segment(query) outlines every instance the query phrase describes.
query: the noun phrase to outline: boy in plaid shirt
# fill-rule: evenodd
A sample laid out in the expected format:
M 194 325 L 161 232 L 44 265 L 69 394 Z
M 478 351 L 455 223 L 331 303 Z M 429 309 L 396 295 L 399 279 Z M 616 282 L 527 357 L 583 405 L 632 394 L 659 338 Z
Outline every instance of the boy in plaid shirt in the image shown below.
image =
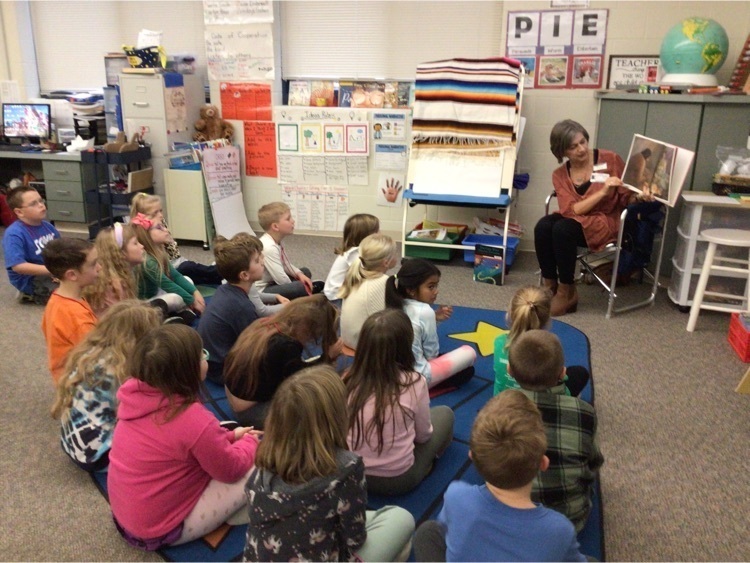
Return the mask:
M 550 460 L 549 469 L 536 477 L 532 493 L 532 499 L 567 516 L 573 522 L 577 533 L 584 527 L 591 508 L 592 489 L 599 469 L 604 460 L 596 441 L 596 413 L 593 406 L 576 397 L 565 396 L 564 384 L 565 368 L 563 351 L 559 339 L 547 330 L 530 330 L 515 339 L 509 351 L 509 373 L 517 380 L 523 391 L 536 405 L 541 413 L 546 432 L 548 444 L 546 454 Z

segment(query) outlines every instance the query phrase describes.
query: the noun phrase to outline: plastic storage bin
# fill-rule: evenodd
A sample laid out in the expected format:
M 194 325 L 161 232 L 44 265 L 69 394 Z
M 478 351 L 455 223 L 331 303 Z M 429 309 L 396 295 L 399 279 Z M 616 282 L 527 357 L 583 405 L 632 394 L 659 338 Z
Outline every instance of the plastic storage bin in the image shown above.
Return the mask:
M 745 327 L 739 317 L 739 313 L 731 313 L 728 336 L 728 341 L 743 362 L 750 363 L 750 333 Z
M 455 254 L 455 249 L 421 246 L 413 246 L 405 245 L 405 255 L 409 257 L 425 258 L 426 259 L 447 261 L 452 259 Z M 427 240 L 414 237 L 406 237 L 406 241 L 421 242 L 427 242 L 447 245 L 460 244 L 469 226 L 463 224 L 439 223 L 443 227 L 454 227 L 458 229 L 458 233 L 448 232 L 445 240 Z M 419 223 L 413 230 L 422 229 L 423 224 Z
M 481 244 L 491 246 L 503 246 L 503 236 L 471 234 L 464 238 L 462 244 L 472 249 L 464 249 L 464 261 L 473 263 L 474 259 L 474 248 L 476 244 Z M 508 237 L 505 260 L 506 268 L 512 266 L 520 239 L 515 237 Z

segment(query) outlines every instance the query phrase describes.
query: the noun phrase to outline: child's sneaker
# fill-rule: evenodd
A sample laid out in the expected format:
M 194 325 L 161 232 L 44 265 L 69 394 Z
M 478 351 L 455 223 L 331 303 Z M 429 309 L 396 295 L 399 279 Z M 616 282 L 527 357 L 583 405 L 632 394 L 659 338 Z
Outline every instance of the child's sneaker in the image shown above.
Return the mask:
M 16 301 L 23 304 L 32 304 L 36 303 L 35 297 L 32 295 L 24 293 L 17 289 L 16 296 Z
M 324 288 L 326 282 L 319 280 L 312 282 L 312 294 L 317 294 L 322 292 Z

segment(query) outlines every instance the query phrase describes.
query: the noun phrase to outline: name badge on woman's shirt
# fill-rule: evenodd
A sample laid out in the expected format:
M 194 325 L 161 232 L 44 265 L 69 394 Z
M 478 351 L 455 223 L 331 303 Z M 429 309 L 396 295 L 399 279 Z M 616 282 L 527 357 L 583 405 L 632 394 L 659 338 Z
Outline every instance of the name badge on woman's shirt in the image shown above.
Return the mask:
M 598 173 L 594 172 L 596 173 L 592 173 L 590 181 L 592 182 L 590 183 L 602 183 L 606 181 L 609 177 L 609 174 L 605 173 Z
M 605 162 L 603 163 L 595 164 L 593 167 L 593 171 L 596 172 L 596 171 L 605 170 L 606 172 L 607 167 L 607 163 Z

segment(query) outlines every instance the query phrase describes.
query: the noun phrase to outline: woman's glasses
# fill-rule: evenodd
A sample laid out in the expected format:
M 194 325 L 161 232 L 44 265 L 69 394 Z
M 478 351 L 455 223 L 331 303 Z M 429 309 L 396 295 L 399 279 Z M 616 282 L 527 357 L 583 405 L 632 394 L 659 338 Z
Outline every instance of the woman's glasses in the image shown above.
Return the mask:
M 202 359 L 206 361 L 208 361 L 210 356 L 209 352 L 204 347 L 202 350 Z

